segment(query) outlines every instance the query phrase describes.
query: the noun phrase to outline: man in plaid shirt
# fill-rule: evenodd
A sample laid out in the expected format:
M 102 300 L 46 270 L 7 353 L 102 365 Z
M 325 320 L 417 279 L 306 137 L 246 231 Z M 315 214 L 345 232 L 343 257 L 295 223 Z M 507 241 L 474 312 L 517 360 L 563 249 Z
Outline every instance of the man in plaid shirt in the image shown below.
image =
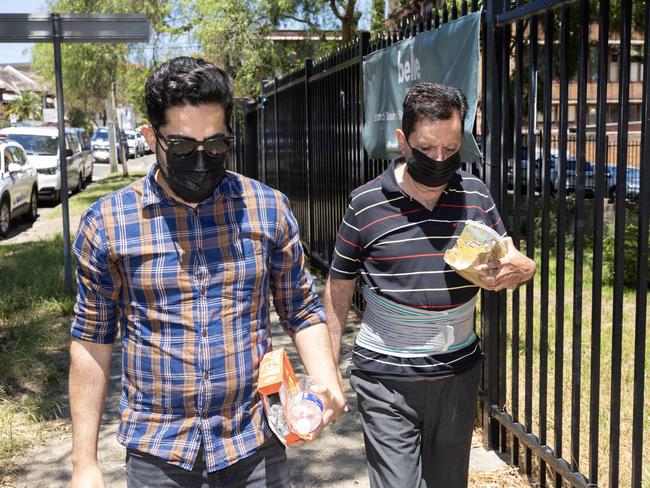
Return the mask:
M 230 79 L 221 69 L 200 59 L 181 57 L 162 65 L 147 81 L 145 97 L 151 127 L 145 134 L 150 147 L 155 148 L 157 160 L 147 176 L 95 203 L 83 215 L 74 248 L 78 261 L 78 295 L 72 327 L 70 397 L 73 426 L 73 487 L 104 487 L 97 460 L 97 439 L 107 388 L 112 347 L 118 328 L 121 332 L 122 360 L 121 422 L 116 437 L 127 449 L 126 475 L 128 487 L 287 487 L 289 483 L 284 448 L 268 428 L 256 390 L 260 360 L 271 347 L 269 312 L 271 294 L 284 328 L 292 337 L 308 373 L 320 379 L 325 412 L 322 427 L 336 418 L 345 407 L 323 311 L 305 266 L 297 225 L 284 195 L 256 181 L 224 169 L 232 137 L 228 126 L 233 106 Z

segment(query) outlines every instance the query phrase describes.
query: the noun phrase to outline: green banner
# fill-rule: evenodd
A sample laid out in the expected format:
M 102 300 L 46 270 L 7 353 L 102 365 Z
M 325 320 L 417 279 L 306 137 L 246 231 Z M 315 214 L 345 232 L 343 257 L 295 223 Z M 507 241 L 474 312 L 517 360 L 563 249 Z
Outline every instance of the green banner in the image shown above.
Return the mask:
M 394 131 L 401 127 L 403 100 L 408 89 L 419 82 L 430 82 L 451 85 L 461 89 L 467 98 L 469 109 L 466 121 L 461 157 L 465 163 L 480 160 L 480 152 L 471 132 L 476 115 L 479 62 L 480 13 L 474 13 L 448 23 L 434 30 L 422 32 L 415 37 L 400 42 L 364 57 L 363 66 L 365 124 L 363 134 L 364 147 L 371 158 L 394 158 L 401 154 Z

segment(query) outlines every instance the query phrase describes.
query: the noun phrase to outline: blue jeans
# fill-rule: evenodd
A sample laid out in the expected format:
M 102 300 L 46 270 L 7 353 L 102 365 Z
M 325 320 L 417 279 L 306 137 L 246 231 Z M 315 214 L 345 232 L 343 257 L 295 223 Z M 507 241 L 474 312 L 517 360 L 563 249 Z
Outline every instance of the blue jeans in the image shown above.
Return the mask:
M 289 475 L 285 447 L 273 436 L 253 454 L 224 469 L 209 474 L 206 470 L 203 449 L 200 449 L 192 471 L 185 470 L 177 466 L 169 464 L 154 456 L 131 449 L 127 449 L 126 472 L 127 488 L 285 488 L 289 486 Z

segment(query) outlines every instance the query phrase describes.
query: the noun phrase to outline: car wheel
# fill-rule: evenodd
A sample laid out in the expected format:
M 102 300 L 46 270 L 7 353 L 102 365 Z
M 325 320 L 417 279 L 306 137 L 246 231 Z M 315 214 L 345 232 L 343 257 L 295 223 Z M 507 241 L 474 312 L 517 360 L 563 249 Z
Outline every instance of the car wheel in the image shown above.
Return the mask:
M 78 177 L 77 183 L 73 191 L 74 194 L 76 194 L 80 193 L 83 189 L 83 182 L 84 178 L 82 173 L 80 172 L 79 176 Z
M 53 194 L 52 202 L 55 206 L 61 202 L 61 192 L 60 190 L 56 190 Z
M 91 166 L 91 169 L 89 175 L 87 177 L 87 182 L 88 184 L 92 183 L 93 177 L 94 166 Z
M 34 222 L 38 217 L 38 193 L 36 188 L 33 187 L 30 199 L 30 203 L 29 208 L 27 214 L 25 214 L 24 219 L 29 222 Z
M 0 204 L 0 238 L 5 238 L 8 234 L 10 226 L 10 221 L 11 217 L 10 214 L 9 201 L 5 198 Z

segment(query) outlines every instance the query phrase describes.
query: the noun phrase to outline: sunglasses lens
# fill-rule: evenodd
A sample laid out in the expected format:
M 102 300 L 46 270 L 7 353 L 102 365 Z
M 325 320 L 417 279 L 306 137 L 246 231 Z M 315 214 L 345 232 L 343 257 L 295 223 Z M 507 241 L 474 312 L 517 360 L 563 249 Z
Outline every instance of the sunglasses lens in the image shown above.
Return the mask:
M 177 157 L 185 157 L 191 154 L 195 149 L 197 145 L 194 141 L 186 140 L 169 140 L 169 147 L 168 149 L 170 153 Z
M 213 139 L 204 141 L 204 151 L 211 156 L 217 156 L 225 154 L 228 150 L 230 145 L 226 139 L 222 138 Z

